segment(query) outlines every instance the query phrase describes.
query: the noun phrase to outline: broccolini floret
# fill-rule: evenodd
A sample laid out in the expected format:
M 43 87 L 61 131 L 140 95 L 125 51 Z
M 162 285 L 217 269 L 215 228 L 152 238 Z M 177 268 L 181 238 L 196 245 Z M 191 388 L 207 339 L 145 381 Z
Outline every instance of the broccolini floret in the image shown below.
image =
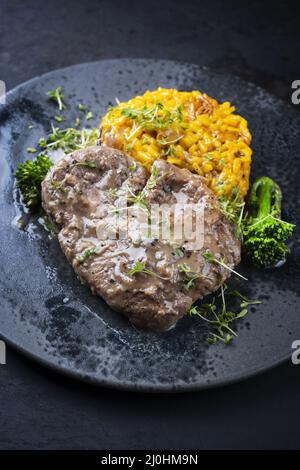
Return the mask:
M 22 194 L 24 203 L 27 207 L 31 209 L 36 207 L 40 205 L 41 199 L 41 184 L 45 177 L 48 171 L 53 164 L 49 157 L 45 155 L 41 154 L 34 160 L 28 160 L 19 166 L 16 172 L 17 186 L 20 190 Z
M 284 260 L 289 252 L 286 243 L 293 233 L 294 225 L 281 220 L 281 207 L 282 193 L 278 184 L 269 177 L 263 176 L 255 181 L 251 189 L 248 200 L 248 214 L 243 221 L 243 249 L 245 257 L 257 266 L 266 267 L 273 266 L 280 261 Z

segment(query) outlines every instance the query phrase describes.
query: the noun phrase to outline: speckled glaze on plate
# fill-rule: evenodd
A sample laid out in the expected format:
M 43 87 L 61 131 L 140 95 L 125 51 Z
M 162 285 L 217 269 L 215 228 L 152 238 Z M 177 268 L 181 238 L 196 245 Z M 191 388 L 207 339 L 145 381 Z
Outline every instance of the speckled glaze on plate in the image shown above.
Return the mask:
M 32 219 L 25 231 L 17 228 L 14 221 L 20 214 L 14 184 L 14 173 L 19 163 L 28 158 L 27 146 L 36 146 L 39 137 L 48 133 L 50 118 L 57 112 L 55 106 L 47 101 L 46 92 L 58 86 L 64 86 L 68 108 L 64 113 L 68 119 L 64 124 L 71 126 L 79 112 L 75 110 L 78 102 L 83 102 L 93 111 L 95 118 L 89 125 L 96 125 L 116 96 L 122 101 L 156 87 L 175 87 L 182 90 L 199 89 L 221 101 L 230 100 L 241 114 L 247 118 L 253 137 L 253 155 L 252 178 L 266 173 L 276 179 L 283 188 L 285 216 L 295 224 L 299 201 L 299 181 L 300 117 L 296 110 L 271 96 L 260 88 L 234 77 L 221 75 L 195 65 L 160 60 L 122 59 L 84 64 L 54 71 L 25 83 L 8 93 L 6 106 L 0 106 L 0 149 L 1 153 L 0 196 L 0 257 L 1 261 L 0 336 L 31 357 L 63 373 L 104 386 L 141 391 L 189 391 L 228 383 L 244 378 L 272 367 L 290 356 L 292 340 L 300 338 L 299 280 L 300 276 L 299 226 L 293 239 L 292 254 L 282 268 L 263 271 L 244 265 L 239 268 L 250 279 L 246 284 L 235 281 L 239 288 L 253 297 L 262 299 L 263 303 L 252 309 L 247 318 L 238 325 L 239 338 L 229 346 L 219 344 L 209 347 L 205 341 L 205 329 L 202 323 L 190 318 L 183 318 L 172 331 L 164 333 L 137 331 L 121 315 L 112 311 L 101 298 L 93 296 L 87 287 L 81 285 L 60 249 L 57 241 L 46 232 L 36 219 Z M 28 123 L 35 125 L 33 129 L 28 129 Z

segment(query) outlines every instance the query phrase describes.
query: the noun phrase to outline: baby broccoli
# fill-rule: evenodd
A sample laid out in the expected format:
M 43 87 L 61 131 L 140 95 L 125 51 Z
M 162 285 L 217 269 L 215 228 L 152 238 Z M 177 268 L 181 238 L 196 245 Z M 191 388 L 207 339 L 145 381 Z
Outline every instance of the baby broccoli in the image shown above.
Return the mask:
M 255 181 L 251 189 L 248 200 L 248 214 L 243 221 L 243 248 L 245 256 L 255 265 L 263 267 L 269 267 L 274 266 L 279 261 L 284 260 L 289 250 L 285 243 L 293 234 L 294 225 L 281 220 L 281 205 L 282 193 L 278 184 L 269 177 L 263 176 Z
M 49 169 L 53 164 L 51 160 L 46 155 L 40 154 L 36 159 L 32 160 L 28 160 L 21 164 L 16 172 L 17 186 L 20 190 L 22 194 L 24 203 L 28 208 L 32 209 L 36 207 L 40 204 L 41 200 L 41 184 L 47 173 Z

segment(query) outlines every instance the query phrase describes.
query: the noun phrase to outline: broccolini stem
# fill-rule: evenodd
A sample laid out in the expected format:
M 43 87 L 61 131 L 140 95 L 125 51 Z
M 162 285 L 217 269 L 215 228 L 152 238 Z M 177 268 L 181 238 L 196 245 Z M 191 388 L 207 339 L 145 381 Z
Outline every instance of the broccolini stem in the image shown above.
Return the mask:
M 249 204 L 253 209 L 257 211 L 255 218 L 261 219 L 267 216 L 272 215 L 279 218 L 281 217 L 281 207 L 282 193 L 280 188 L 278 184 L 270 178 L 266 176 L 262 176 L 264 177 L 259 178 L 253 183 L 251 191 L 249 197 Z

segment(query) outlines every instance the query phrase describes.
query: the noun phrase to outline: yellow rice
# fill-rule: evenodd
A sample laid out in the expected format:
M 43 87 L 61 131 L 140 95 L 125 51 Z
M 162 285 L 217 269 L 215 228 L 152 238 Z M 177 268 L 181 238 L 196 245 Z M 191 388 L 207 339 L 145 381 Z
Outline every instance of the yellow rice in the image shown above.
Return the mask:
M 105 144 L 122 150 L 149 169 L 156 159 L 163 158 L 169 162 L 203 176 L 216 195 L 230 197 L 233 191 L 239 190 L 240 197 L 244 197 L 248 191 L 252 151 L 250 147 L 251 137 L 246 119 L 234 113 L 235 109 L 229 102 L 219 103 L 214 99 L 199 91 L 183 92 L 173 89 L 159 88 L 152 92 L 148 91 L 142 96 L 137 96 L 127 102 L 121 103 L 114 107 L 103 117 L 101 139 Z

